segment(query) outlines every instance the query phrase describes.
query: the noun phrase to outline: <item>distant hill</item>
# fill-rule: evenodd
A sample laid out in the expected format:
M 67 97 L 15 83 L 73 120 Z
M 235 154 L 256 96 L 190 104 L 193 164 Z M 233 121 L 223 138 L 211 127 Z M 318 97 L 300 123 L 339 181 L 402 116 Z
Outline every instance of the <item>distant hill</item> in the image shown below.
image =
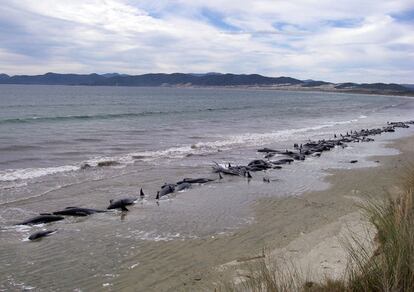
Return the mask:
M 369 84 L 365 83 L 361 84 L 353 83 L 341 83 L 343 84 L 336 85 L 335 88 L 338 89 L 354 91 L 366 91 L 374 93 L 376 92 L 387 93 L 385 92 L 400 93 L 408 93 L 412 92 L 412 90 L 402 85 L 397 84 L 393 83 L 388 84 L 382 83 L 373 83 Z
M 234 86 L 247 85 L 251 86 L 258 85 L 277 85 L 282 84 L 291 85 L 304 83 L 300 80 L 288 77 L 267 77 L 256 74 L 252 74 L 248 75 L 208 73 L 199 75 L 179 73 L 167 74 L 161 73 L 137 75 L 123 75 L 116 73 L 110 73 L 101 75 L 95 74 L 81 75 L 83 74 L 68 74 L 46 73 L 47 74 L 30 76 L 26 75 L 18 75 L 0 79 L 0 83 L 5 84 L 34 84 L 57 85 L 105 85 L 112 86 L 116 85 L 123 86 L 173 86 L 182 85 L 205 86 Z
M 2 73 L 1 75 L 0 73 L 0 80 L 5 80 L 9 78 L 10 78 L 10 76 L 6 74 Z
M 201 76 L 212 75 L 223 75 L 222 73 L 214 72 L 208 72 L 206 73 L 188 73 L 191 75 L 201 77 Z
M 106 79 L 105 77 L 94 73 L 94 74 L 83 75 L 81 74 L 63 74 L 51 73 L 47 73 L 43 75 L 35 75 L 31 76 L 27 75 L 17 75 L 9 77 L 10 78 L 0 79 L 0 83 L 5 84 L 27 84 L 50 85 L 88 85 L 99 82 Z
M 363 84 L 349 82 L 336 84 L 323 81 L 317 81 L 310 79 L 304 81 L 289 77 L 269 77 L 256 74 L 225 74 L 213 72 L 207 73 L 174 73 L 170 74 L 160 73 L 154 73 L 139 75 L 129 75 L 117 73 L 93 74 L 61 74 L 49 72 L 43 75 L 20 75 L 10 76 L 6 74 L 0 74 L 0 84 L 28 84 L 51 85 L 78 85 L 101 86 L 151 86 L 155 87 L 162 86 L 198 86 L 202 87 L 227 86 L 237 86 L 262 87 L 278 89 L 295 90 L 303 90 L 358 93 L 379 94 L 414 95 L 414 86 L 397 84 L 373 83 L 372 84 L 362 83 Z
M 302 87 L 314 87 L 326 85 L 331 84 L 331 83 L 323 81 L 306 80 L 304 84 L 302 84 Z
M 99 74 L 102 76 L 108 78 L 118 76 L 128 76 L 127 74 L 113 73 L 106 73 L 102 74 Z
M 400 84 L 403 86 L 409 89 L 414 90 L 414 84 Z

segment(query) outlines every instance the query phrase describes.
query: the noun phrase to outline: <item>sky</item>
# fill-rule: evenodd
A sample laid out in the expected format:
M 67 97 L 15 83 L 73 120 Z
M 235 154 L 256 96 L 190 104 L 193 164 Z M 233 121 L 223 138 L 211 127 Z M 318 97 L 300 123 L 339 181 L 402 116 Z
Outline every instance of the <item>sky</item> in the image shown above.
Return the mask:
M 0 7 L 0 73 L 15 74 L 42 74 L 47 72 L 70 73 L 101 73 L 116 72 L 128 74 L 189 72 L 194 73 L 209 72 L 259 74 L 270 76 L 288 76 L 300 79 L 324 80 L 334 82 L 377 82 L 414 83 L 414 0 L 253 0 L 249 1 L 217 0 L 147 0 L 2 0 Z

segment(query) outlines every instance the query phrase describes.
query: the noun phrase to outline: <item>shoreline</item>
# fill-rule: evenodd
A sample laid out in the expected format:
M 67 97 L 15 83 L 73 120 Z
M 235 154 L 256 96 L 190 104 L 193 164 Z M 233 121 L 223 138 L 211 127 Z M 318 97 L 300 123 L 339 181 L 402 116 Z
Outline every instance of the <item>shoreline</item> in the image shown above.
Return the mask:
M 414 93 L 383 92 L 379 92 L 359 90 L 347 90 L 329 89 L 310 87 L 281 86 L 246 86 L 240 85 L 242 86 L 160 86 L 158 87 L 165 88 L 171 87 L 176 88 L 203 89 L 218 89 L 241 90 L 253 90 L 276 91 L 297 92 L 320 93 L 330 93 L 343 94 L 362 95 L 366 95 L 390 96 L 413 99 L 414 97 Z
M 328 176 L 323 179 L 331 185 L 327 190 L 310 192 L 294 197 L 275 199 L 261 199 L 256 205 L 256 222 L 247 228 L 251 232 L 266 225 L 265 232 L 272 233 L 268 241 L 263 243 L 262 247 L 265 252 L 258 249 L 254 252 L 246 254 L 244 258 L 238 258 L 217 267 L 216 272 L 224 274 L 223 281 L 241 281 L 240 277 L 265 256 L 267 262 L 278 260 L 296 264 L 302 272 L 308 275 L 314 280 L 320 280 L 326 276 L 337 278 L 345 271 L 347 260 L 342 240 L 352 234 L 365 238 L 366 242 L 375 235 L 375 230 L 366 223 L 357 204 L 369 196 L 376 198 L 382 198 L 388 194 L 395 195 L 400 192 L 399 184 L 402 180 L 405 171 L 414 160 L 414 135 L 390 141 L 385 147 L 398 149 L 400 154 L 388 156 L 371 156 L 368 160 L 379 161 L 380 165 L 376 167 L 369 167 L 353 169 L 327 170 Z

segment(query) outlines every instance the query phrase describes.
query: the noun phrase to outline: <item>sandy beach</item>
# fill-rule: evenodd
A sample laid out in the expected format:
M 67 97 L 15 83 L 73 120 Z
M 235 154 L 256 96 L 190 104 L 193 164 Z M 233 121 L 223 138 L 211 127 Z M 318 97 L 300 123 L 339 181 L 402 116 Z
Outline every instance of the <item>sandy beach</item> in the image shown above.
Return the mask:
M 241 233 L 254 237 L 258 232 L 267 234 L 266 241 L 257 244 L 257 249 L 246 253 L 242 256 L 216 268 L 218 279 L 222 278 L 225 283 L 229 279 L 233 279 L 237 282 L 246 274 L 248 270 L 255 266 L 254 262 L 263 259 L 263 249 L 267 262 L 280 262 L 293 263 L 311 280 L 322 280 L 326 277 L 337 278 L 341 276 L 345 270 L 347 262 L 344 240 L 353 235 L 357 235 L 368 243 L 375 234 L 375 229 L 366 222 L 357 204 L 369 197 L 382 198 L 388 194 L 397 195 L 401 190 L 399 186 L 404 178 L 404 174 L 414 160 L 414 136 L 393 141 L 388 146 L 399 150 L 400 154 L 393 156 L 369 157 L 379 166 L 349 170 L 331 170 L 329 175 L 326 179 L 331 185 L 328 190 L 308 193 L 293 198 L 261 200 L 257 203 L 256 209 L 257 221 Z

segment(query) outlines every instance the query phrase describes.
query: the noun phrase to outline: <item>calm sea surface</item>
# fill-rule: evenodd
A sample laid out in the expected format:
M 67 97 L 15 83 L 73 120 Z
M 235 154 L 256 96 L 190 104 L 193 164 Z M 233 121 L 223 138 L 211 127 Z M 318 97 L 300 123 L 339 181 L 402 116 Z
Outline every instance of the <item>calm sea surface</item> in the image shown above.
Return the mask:
M 309 139 L 321 139 L 352 130 L 385 126 L 387 121 L 414 120 L 414 103 L 412 99 L 388 96 L 258 90 L 216 89 L 58 86 L 30 86 L 0 85 L 0 290 L 27 288 L 58 291 L 116 290 L 131 287 L 144 291 L 173 290 L 180 286 L 183 274 L 195 270 L 203 271 L 223 260 L 219 251 L 209 251 L 208 239 L 217 235 L 222 241 L 233 240 L 229 247 L 239 246 L 235 233 L 255 220 L 251 207 L 258 198 L 296 195 L 311 190 L 326 188 L 323 170 L 329 168 L 372 166 L 365 158 L 375 154 L 395 154 L 394 150 L 382 147 L 388 140 L 412 133 L 411 129 L 402 129 L 395 133 L 375 137 L 376 142 L 351 145 L 345 149 L 336 149 L 326 154 L 267 173 L 256 173 L 249 184 L 242 178 L 229 177 L 179 193 L 157 204 L 154 199 L 156 192 L 164 182 L 173 183 L 185 177 L 201 177 L 218 178 L 211 171 L 212 162 L 242 164 L 263 157 L 255 151 L 260 147 L 291 148 L 293 143 L 302 143 Z M 71 218 L 50 225 L 30 227 L 13 226 L 18 222 L 42 212 L 50 212 L 70 206 L 106 208 L 110 199 L 137 195 L 142 187 L 147 198 L 133 207 L 127 215 L 116 212 L 91 216 L 87 218 Z M 26 239 L 34 230 L 58 228 L 57 233 L 38 242 L 30 242 Z M 201 247 L 215 256 L 201 255 L 195 267 L 194 254 L 200 253 Z M 266 238 L 252 238 L 246 245 L 266 242 Z M 102 161 L 110 161 L 118 164 L 108 167 L 96 167 Z M 357 158 L 361 163 L 352 166 L 346 161 Z M 263 184 L 264 174 L 273 180 L 271 184 Z M 82 170 L 81 166 L 86 163 L 92 167 Z M 232 254 L 223 247 L 222 253 Z

